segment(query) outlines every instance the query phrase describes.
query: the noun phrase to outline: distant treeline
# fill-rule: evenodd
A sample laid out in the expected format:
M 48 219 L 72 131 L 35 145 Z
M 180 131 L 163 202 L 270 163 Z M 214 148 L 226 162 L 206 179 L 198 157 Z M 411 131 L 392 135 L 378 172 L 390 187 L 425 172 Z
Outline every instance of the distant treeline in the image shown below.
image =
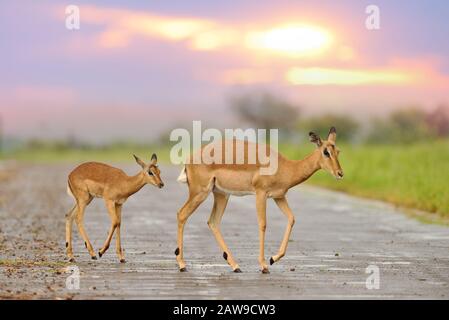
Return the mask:
M 29 150 L 35 150 L 50 149 L 56 151 L 76 150 L 87 151 L 108 151 L 120 149 L 131 150 L 129 149 L 134 149 L 138 150 L 154 146 L 154 143 L 138 143 L 130 141 L 118 141 L 99 144 L 98 143 L 94 144 L 89 142 L 78 140 L 74 138 L 69 139 L 55 140 L 35 139 L 31 139 L 25 142 L 24 147 Z
M 240 120 L 252 126 L 260 128 L 280 128 L 284 135 L 290 138 L 313 130 L 325 137 L 331 125 L 337 128 L 339 141 L 386 144 L 419 142 L 428 139 L 449 138 L 449 106 L 441 105 L 430 111 L 425 111 L 421 108 L 415 107 L 402 108 L 392 112 L 387 116 L 359 121 L 349 115 L 331 113 L 303 119 L 300 113 L 300 107 L 268 94 L 260 95 L 246 95 L 231 99 L 230 107 Z
M 350 116 L 339 114 L 326 114 L 302 119 L 296 111 L 278 110 L 279 114 L 284 115 L 288 114 L 289 121 L 270 121 L 271 117 L 275 117 L 271 112 L 277 108 L 275 105 L 269 113 L 271 114 L 261 121 L 253 116 L 249 122 L 247 118 L 243 117 L 249 125 L 258 128 L 279 128 L 281 132 L 280 139 L 285 142 L 295 140 L 299 136 L 304 137 L 310 131 L 314 131 L 325 137 L 330 127 L 335 126 L 338 131 L 339 142 L 378 144 L 409 143 L 448 138 L 449 134 L 449 108 L 445 106 L 440 106 L 432 111 L 426 111 L 416 108 L 407 108 L 394 111 L 385 117 L 368 120 L 361 122 Z M 163 135 L 156 141 L 145 143 L 138 143 L 131 141 L 110 142 L 100 145 L 78 140 L 74 138 L 62 140 L 49 140 L 35 139 L 29 140 L 20 147 L 32 150 L 49 149 L 56 151 L 61 151 L 74 149 L 87 151 L 91 150 L 104 151 L 120 149 L 140 149 L 158 146 L 166 146 L 170 144 L 168 133 Z M 255 113 L 260 118 L 265 117 L 263 112 Z
M 285 143 L 294 142 L 300 137 L 306 140 L 308 131 L 314 131 L 325 137 L 330 127 L 336 126 L 339 142 L 378 144 L 386 144 L 409 143 L 431 140 L 444 139 L 449 137 L 449 105 L 441 105 L 430 111 L 426 111 L 418 107 L 409 107 L 396 110 L 384 117 L 369 119 L 358 120 L 348 114 L 330 113 L 306 118 L 301 115 L 301 108 L 273 95 L 265 94 L 257 95 L 253 94 L 235 97 L 230 100 L 230 109 L 236 117 L 235 127 L 247 127 L 271 129 L 280 129 L 280 140 Z M 3 149 L 13 151 L 18 149 L 39 150 L 43 149 L 56 151 L 73 150 L 90 151 L 88 150 L 107 151 L 121 149 L 131 150 L 135 149 L 139 150 L 150 147 L 166 147 L 171 144 L 169 138 L 171 129 L 160 135 L 159 139 L 145 143 L 130 141 L 119 141 L 102 144 L 79 140 L 74 137 L 58 140 L 31 139 L 25 142 L 7 142 L 8 147 Z M 179 125 L 190 131 L 190 127 Z M 2 141 L 1 132 L 0 133 L 0 141 Z
M 386 144 L 399 143 L 410 143 L 449 137 L 449 108 L 441 106 L 432 111 L 427 112 L 417 108 L 406 108 L 397 110 L 392 112 L 385 118 L 375 118 L 367 121 L 362 124 L 350 116 L 333 114 L 329 114 L 300 121 L 300 128 L 310 130 L 316 130 L 325 134 L 331 125 L 333 125 L 340 129 L 338 133 L 340 141 Z

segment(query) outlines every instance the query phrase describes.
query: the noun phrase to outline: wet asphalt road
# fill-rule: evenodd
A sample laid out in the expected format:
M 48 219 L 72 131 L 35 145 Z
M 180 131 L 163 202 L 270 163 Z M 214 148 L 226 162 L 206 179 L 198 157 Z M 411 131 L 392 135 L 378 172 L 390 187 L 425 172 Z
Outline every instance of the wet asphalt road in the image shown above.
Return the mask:
M 0 298 L 89 299 L 275 299 L 421 298 L 449 299 L 449 227 L 421 224 L 389 206 L 307 186 L 303 186 L 290 190 L 288 200 L 297 220 L 286 256 L 270 268 L 271 274 L 260 274 L 258 263 L 258 233 L 254 196 L 231 197 L 221 228 L 224 237 L 244 273 L 233 274 L 206 223 L 212 206 L 212 196 L 192 215 L 185 228 L 185 258 L 189 272 L 183 274 L 178 271 L 174 253 L 176 246 L 176 213 L 187 198 L 187 186 L 176 182 L 180 167 L 161 167 L 165 187 L 161 190 L 147 185 L 124 205 L 122 223 L 122 243 L 128 263 L 120 264 L 115 254 L 115 240 L 107 253 L 97 261 L 91 260 L 78 233 L 74 227 L 74 248 L 76 263 L 70 264 L 65 261 L 64 216 L 73 203 L 66 193 L 66 177 L 72 166 L 40 165 L 18 171 L 15 177 L 6 182 L 0 182 Z M 90 240 L 97 251 L 106 238 L 110 222 L 102 200 L 96 199 L 87 209 L 85 223 Z M 267 259 L 277 252 L 287 221 L 271 199 L 267 211 L 267 225 L 266 248 Z M 80 290 L 66 289 L 66 266 L 76 266 L 80 272 Z M 379 270 L 379 289 L 368 289 L 365 282 L 370 275 L 365 271 L 369 267 Z M 135 165 L 125 169 L 130 174 L 138 171 Z

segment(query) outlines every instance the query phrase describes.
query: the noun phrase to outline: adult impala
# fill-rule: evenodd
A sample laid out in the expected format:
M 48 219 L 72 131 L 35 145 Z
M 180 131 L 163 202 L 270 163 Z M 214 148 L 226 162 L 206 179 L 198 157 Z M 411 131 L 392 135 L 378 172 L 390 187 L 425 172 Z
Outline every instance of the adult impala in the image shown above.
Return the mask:
M 317 148 L 303 160 L 290 160 L 266 146 L 267 154 L 274 153 L 278 160 L 277 171 L 272 175 L 261 175 L 259 169 L 264 166 L 257 160 L 254 164 L 250 164 L 247 160 L 248 143 L 245 142 L 245 162 L 241 164 L 219 164 L 215 163 L 207 164 L 186 164 L 177 181 L 188 183 L 189 190 L 189 198 L 177 214 L 178 222 L 178 246 L 175 252 L 180 271 L 186 271 L 186 265 L 183 256 L 183 232 L 186 221 L 189 217 L 208 196 L 211 191 L 214 197 L 214 203 L 208 224 L 218 243 L 223 253 L 224 258 L 232 268 L 234 272 L 242 272 L 226 244 L 220 231 L 220 223 L 230 195 L 241 195 L 254 194 L 256 198 L 256 204 L 259 232 L 259 264 L 263 273 L 269 273 L 264 251 L 264 244 L 266 225 L 266 204 L 267 198 L 273 198 L 280 209 L 286 216 L 289 221 L 278 253 L 270 258 L 270 265 L 278 261 L 285 255 L 289 239 L 295 220 L 286 198 L 286 194 L 289 189 L 305 181 L 319 169 L 324 169 L 338 179 L 343 178 L 343 172 L 338 160 L 339 151 L 336 145 L 336 130 L 333 126 L 329 132 L 327 140 L 323 140 L 313 132 L 309 133 L 310 141 L 316 144 Z M 234 148 L 233 156 L 235 160 L 235 141 L 222 141 L 222 150 L 226 150 L 225 144 L 231 143 Z M 263 145 L 256 145 L 256 150 Z
M 111 226 L 106 240 L 103 246 L 99 251 L 100 258 L 109 247 L 114 231 L 116 231 L 116 251 L 120 262 L 124 263 L 125 259 L 121 246 L 120 231 L 122 206 L 130 196 L 136 193 L 146 184 L 151 184 L 162 188 L 164 185 L 160 177 L 160 171 L 157 165 L 157 157 L 154 153 L 151 158 L 151 162 L 147 164 L 134 155 L 136 162 L 141 166 L 142 170 L 134 176 L 128 176 L 121 170 L 102 163 L 90 162 L 82 164 L 72 171 L 69 176 L 67 190 L 68 194 L 73 197 L 76 203 L 72 209 L 66 216 L 66 239 L 67 255 L 70 261 L 74 261 L 72 245 L 72 226 L 73 220 L 75 220 L 86 247 L 92 259 L 97 259 L 95 252 L 88 238 L 83 222 L 85 209 L 95 197 L 104 199 L 111 221 Z

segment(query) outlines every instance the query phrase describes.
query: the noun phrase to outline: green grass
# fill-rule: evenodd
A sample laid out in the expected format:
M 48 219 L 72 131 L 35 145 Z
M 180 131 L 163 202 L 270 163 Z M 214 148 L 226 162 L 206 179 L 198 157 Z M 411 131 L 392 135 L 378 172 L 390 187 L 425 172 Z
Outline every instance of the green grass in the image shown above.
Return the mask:
M 345 174 L 344 180 L 337 181 L 326 172 L 321 171 L 314 175 L 308 182 L 317 185 L 345 192 L 359 196 L 382 200 L 401 206 L 423 210 L 433 213 L 445 218 L 449 217 L 449 141 L 439 141 L 435 142 L 423 143 L 409 145 L 338 145 L 342 151 L 340 155 L 340 162 Z M 300 159 L 314 148 L 299 150 L 290 146 L 282 146 L 281 150 L 287 157 Z
M 449 140 L 407 145 L 360 145 L 338 144 L 341 151 L 340 162 L 345 173 L 344 180 L 337 181 L 326 172 L 320 171 L 311 178 L 307 183 L 345 192 L 359 196 L 386 201 L 400 206 L 424 210 L 436 214 L 429 217 L 431 221 L 436 218 L 449 218 Z M 132 156 L 133 152 L 147 162 L 153 152 L 157 153 L 160 162 L 169 162 L 170 147 L 124 146 L 99 149 L 56 149 L 51 147 L 20 150 L 8 157 L 21 161 L 43 163 L 66 162 L 100 161 L 109 163 L 134 161 Z M 280 151 L 290 159 L 301 159 L 313 150 L 314 146 L 310 144 L 298 145 L 280 145 Z
M 16 267 L 14 268 L 23 267 L 42 267 L 57 268 L 61 268 L 66 266 L 70 264 L 68 262 L 50 261 L 36 261 L 32 260 L 16 259 L 0 259 L 0 267 Z
M 124 162 L 129 162 L 134 161 L 133 154 L 135 154 L 145 161 L 149 161 L 153 152 L 158 155 L 158 160 L 162 162 L 169 162 L 169 147 L 133 146 L 125 146 L 121 147 L 114 147 L 94 149 L 80 149 L 58 148 L 51 147 L 35 148 L 28 148 L 20 149 L 13 153 L 7 156 L 7 158 L 11 158 L 15 160 L 23 162 L 44 163 L 57 163 L 65 162 L 69 163 L 91 161 L 96 161 L 109 163 Z

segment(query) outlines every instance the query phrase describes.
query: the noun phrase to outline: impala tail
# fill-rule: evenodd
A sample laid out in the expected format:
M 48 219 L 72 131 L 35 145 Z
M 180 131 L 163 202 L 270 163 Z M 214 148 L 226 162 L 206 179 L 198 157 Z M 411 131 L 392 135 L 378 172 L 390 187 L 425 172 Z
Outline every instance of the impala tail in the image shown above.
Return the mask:
M 186 167 L 184 166 L 180 174 L 177 179 L 178 182 L 183 183 L 187 183 L 187 178 Z
M 74 199 L 76 199 L 72 191 L 71 185 L 70 184 L 70 180 L 68 180 L 67 185 L 67 194 Z

